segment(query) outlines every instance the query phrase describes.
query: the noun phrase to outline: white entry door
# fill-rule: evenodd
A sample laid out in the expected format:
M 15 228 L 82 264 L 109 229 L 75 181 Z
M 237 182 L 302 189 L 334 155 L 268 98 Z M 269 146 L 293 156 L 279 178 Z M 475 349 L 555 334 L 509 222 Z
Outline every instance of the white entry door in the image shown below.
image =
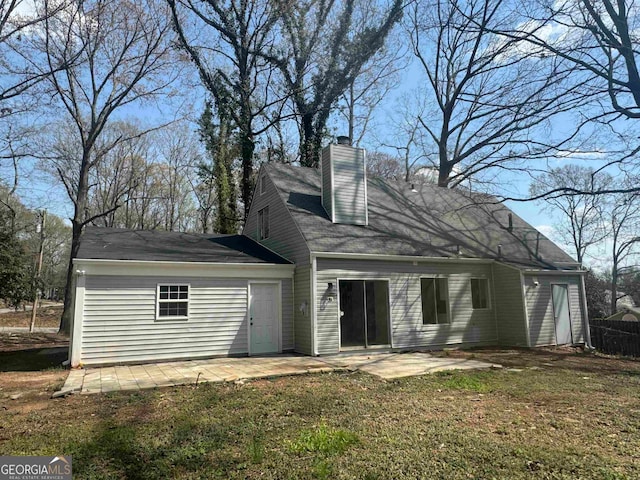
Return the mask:
M 556 344 L 559 345 L 571 344 L 572 342 L 571 320 L 570 313 L 568 291 L 568 286 L 561 284 L 552 284 L 552 295 L 554 315 L 556 334 Z
M 279 352 L 279 307 L 278 296 L 279 288 L 278 284 L 250 283 L 250 308 L 249 313 L 250 343 L 250 354 L 252 355 Z

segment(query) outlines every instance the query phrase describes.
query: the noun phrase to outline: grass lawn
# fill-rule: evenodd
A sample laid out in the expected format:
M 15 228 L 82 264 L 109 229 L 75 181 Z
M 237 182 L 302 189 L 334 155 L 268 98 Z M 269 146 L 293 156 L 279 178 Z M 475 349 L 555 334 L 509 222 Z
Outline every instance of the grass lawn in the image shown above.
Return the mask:
M 64 370 L 0 373 L 0 453 L 5 454 L 72 454 L 75 478 L 116 478 L 139 479 L 172 478 L 244 478 L 277 479 L 318 478 L 401 479 L 405 478 L 478 479 L 640 479 L 640 362 L 553 349 L 538 351 L 514 350 L 486 350 L 445 353 L 440 355 L 464 356 L 504 364 L 507 369 L 432 375 L 387 382 L 363 373 L 318 374 L 232 384 L 214 384 L 102 395 L 78 395 L 51 401 L 48 396 L 64 377 Z M 24 394 L 15 401 L 7 397 L 16 390 Z M 30 375 L 37 376 L 44 387 L 33 384 Z

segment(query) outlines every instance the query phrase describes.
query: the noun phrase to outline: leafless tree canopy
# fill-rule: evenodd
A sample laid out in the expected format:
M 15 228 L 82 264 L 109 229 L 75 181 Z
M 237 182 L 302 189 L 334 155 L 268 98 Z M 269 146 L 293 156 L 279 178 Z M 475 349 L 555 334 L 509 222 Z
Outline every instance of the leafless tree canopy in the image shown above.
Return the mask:
M 279 41 L 271 51 L 265 53 L 265 57 L 280 70 L 283 88 L 291 102 L 298 120 L 300 137 L 300 161 L 303 166 L 317 166 L 321 144 L 324 138 L 326 126 L 334 105 L 353 83 L 369 60 L 383 47 L 385 39 L 402 14 L 402 1 L 395 0 L 375 15 L 368 16 L 365 23 L 355 24 L 359 17 L 356 12 L 360 5 L 356 0 L 304 0 L 297 3 L 277 0 L 274 4 L 279 16 Z
M 260 54 L 270 49 L 274 41 L 273 31 L 278 18 L 270 2 L 263 0 L 232 0 L 220 2 L 216 0 L 186 1 L 167 0 L 170 6 L 173 20 L 181 45 L 197 68 L 204 85 L 217 103 L 229 102 L 228 112 L 238 130 L 242 165 L 241 189 L 245 218 L 247 214 L 254 185 L 253 169 L 256 138 L 281 119 L 282 100 L 275 95 L 272 88 L 273 66 Z
M 603 172 L 595 173 L 594 169 L 575 165 L 568 165 L 551 169 L 546 173 L 538 175 L 531 184 L 530 193 L 535 196 L 570 185 L 586 193 L 571 195 L 553 195 L 545 197 L 550 215 L 559 211 L 562 216 L 561 220 L 556 229 L 563 243 L 571 245 L 574 249 L 577 261 L 583 263 L 586 252 L 592 247 L 598 244 L 607 237 L 609 233 L 604 221 L 604 214 L 606 210 L 605 202 L 593 192 L 609 187 L 614 179 L 608 174 Z
M 102 211 L 90 212 L 89 201 L 92 174 L 114 148 L 140 134 L 134 133 L 131 137 L 127 133 L 103 138 L 103 133 L 119 110 L 128 105 L 136 104 L 160 95 L 168 95 L 168 88 L 174 77 L 169 67 L 171 50 L 170 42 L 171 26 L 169 13 L 163 5 L 152 1 L 134 2 L 127 0 L 95 0 L 71 4 L 66 8 L 53 12 L 45 11 L 44 32 L 38 45 L 45 56 L 52 74 L 47 77 L 60 106 L 71 126 L 69 143 L 74 149 L 69 155 L 51 159 L 74 207 L 72 222 L 73 232 L 71 247 L 71 259 L 76 256 L 82 231 L 85 225 L 118 209 L 121 205 L 117 203 Z M 65 298 L 65 313 L 60 330 L 68 331 L 71 294 Z M 58 72 L 55 67 L 62 64 L 67 66 Z M 69 273 L 73 270 L 69 262 Z
M 575 88 L 569 82 L 573 67 L 560 59 L 546 59 L 535 53 L 519 48 L 519 42 L 496 33 L 518 22 L 521 17 L 507 2 L 483 0 L 460 1 L 456 0 L 424 0 L 413 4 L 407 17 L 406 27 L 411 37 L 412 47 L 424 74 L 423 96 L 426 107 L 418 119 L 426 136 L 423 144 L 435 158 L 439 172 L 438 185 L 453 187 L 470 178 L 480 179 L 484 174 L 493 175 L 501 169 L 517 168 L 523 161 L 546 157 L 561 145 L 564 139 L 554 140 L 549 130 L 549 121 L 562 112 L 570 111 L 580 104 L 579 97 L 572 95 Z

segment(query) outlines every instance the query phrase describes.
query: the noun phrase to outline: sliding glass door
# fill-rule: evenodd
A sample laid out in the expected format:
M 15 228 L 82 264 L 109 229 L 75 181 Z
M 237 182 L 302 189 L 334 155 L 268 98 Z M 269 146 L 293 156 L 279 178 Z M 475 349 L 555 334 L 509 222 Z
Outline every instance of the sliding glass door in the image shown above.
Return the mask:
M 366 348 L 371 346 L 390 345 L 389 320 L 389 307 L 388 303 L 389 293 L 388 282 L 381 280 L 339 280 L 340 317 L 341 348 L 357 347 Z

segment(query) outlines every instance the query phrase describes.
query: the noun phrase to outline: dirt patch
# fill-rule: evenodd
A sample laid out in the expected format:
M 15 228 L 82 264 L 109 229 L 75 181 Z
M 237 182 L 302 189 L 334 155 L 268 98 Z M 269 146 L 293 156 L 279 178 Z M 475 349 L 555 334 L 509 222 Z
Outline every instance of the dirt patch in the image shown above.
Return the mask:
M 59 326 L 63 308 L 60 306 L 52 306 L 44 305 L 37 310 L 36 322 L 35 323 L 36 327 L 41 327 L 54 328 Z M 31 319 L 31 311 L 18 311 L 16 312 L 0 313 L 0 327 L 29 327 Z
M 0 333 L 0 353 L 7 352 L 23 351 L 36 349 L 60 347 L 68 347 L 68 337 L 62 335 L 50 333 Z
M 14 411 L 27 412 L 46 408 L 47 402 L 51 395 L 62 386 L 68 374 L 67 370 L 62 367 L 62 362 L 68 358 L 68 338 L 60 335 L 39 333 L 30 334 L 24 333 L 0 333 L 0 411 Z
M 587 351 L 579 347 L 541 347 L 532 349 L 524 348 L 499 349 L 495 348 L 482 348 L 467 350 L 451 350 L 432 352 L 433 356 L 457 358 L 464 358 L 500 364 L 508 368 L 549 368 L 570 369 L 587 373 L 620 373 L 626 371 L 640 373 L 640 359 L 625 357 L 618 357 Z

